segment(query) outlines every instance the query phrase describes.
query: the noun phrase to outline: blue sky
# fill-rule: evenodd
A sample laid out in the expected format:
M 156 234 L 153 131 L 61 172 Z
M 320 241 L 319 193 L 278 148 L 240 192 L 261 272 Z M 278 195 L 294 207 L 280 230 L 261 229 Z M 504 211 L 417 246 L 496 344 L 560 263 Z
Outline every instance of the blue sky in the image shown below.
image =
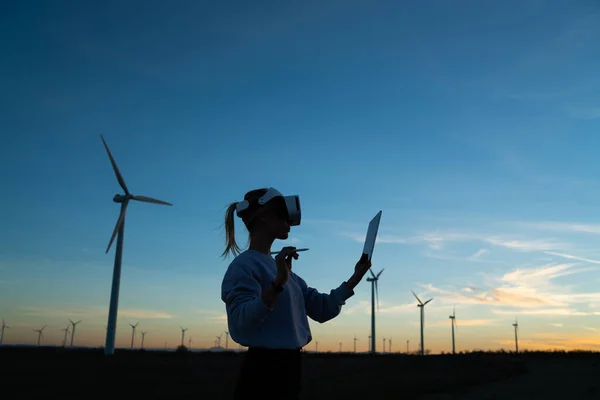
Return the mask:
M 300 194 L 304 213 L 302 225 L 292 231 L 290 242 L 308 248 L 294 267 L 316 289 L 328 291 L 350 276 L 361 249 L 368 222 L 381 208 L 383 214 L 373 269 L 386 268 L 380 280 L 379 338 L 393 337 L 394 350 L 404 349 L 405 340 L 418 343 L 418 310 L 410 291 L 436 299 L 426 307 L 426 346 L 436 352 L 450 349 L 449 313 L 456 306 L 459 349 L 512 347 L 512 322 L 518 316 L 523 348 L 597 348 L 600 310 L 597 200 L 600 188 L 597 177 L 600 118 L 600 8 L 596 1 L 432 1 L 428 2 L 296 1 L 259 2 L 143 2 L 11 2 L 0 17 L 0 115 L 4 147 L 0 147 L 0 176 L 4 191 L 0 211 L 0 315 L 13 328 L 5 334 L 6 343 L 35 343 L 35 329 L 47 324 L 44 343 L 60 343 L 67 318 L 81 318 L 76 341 L 83 345 L 103 344 L 114 252 L 103 254 L 120 210 L 111 198 L 120 191 L 99 136 L 103 134 L 132 192 L 173 202 L 173 207 L 131 203 L 127 217 L 117 346 L 129 345 L 129 322 L 139 322 L 148 346 L 176 345 L 180 324 L 188 327 L 195 347 L 209 347 L 226 326 L 219 285 L 228 262 L 219 258 L 223 248 L 222 219 L 225 206 L 256 187 L 275 186 L 286 194 Z M 365 280 L 336 321 L 311 325 L 320 349 L 336 349 L 340 340 L 350 348 L 353 335 L 362 338 L 357 347 L 367 349 L 370 288 Z

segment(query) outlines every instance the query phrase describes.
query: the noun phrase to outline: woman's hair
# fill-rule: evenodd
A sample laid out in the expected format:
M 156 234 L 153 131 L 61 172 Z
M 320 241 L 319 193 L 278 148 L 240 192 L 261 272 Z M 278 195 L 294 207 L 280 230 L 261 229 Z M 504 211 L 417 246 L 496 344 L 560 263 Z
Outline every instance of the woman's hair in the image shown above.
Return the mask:
M 235 256 L 241 253 L 241 247 L 237 244 L 235 234 L 235 215 L 238 202 L 233 202 L 226 208 L 224 225 L 225 231 L 225 240 L 226 246 L 224 252 L 222 253 L 222 257 L 226 258 L 230 252 Z M 244 200 L 248 201 L 249 205 L 248 209 L 239 214 L 250 232 L 251 226 L 250 221 L 247 217 L 252 216 L 259 207 L 258 203 L 258 199 L 267 192 L 268 189 L 264 188 L 250 191 L 245 194 Z

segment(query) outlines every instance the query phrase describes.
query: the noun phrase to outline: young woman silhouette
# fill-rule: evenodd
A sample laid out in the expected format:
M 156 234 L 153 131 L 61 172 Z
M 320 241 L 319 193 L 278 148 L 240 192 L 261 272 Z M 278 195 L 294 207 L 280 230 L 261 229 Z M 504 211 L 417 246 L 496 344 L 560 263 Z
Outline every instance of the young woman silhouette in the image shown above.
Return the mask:
M 301 348 L 307 345 L 312 339 L 307 317 L 322 323 L 338 316 L 345 301 L 354 294 L 353 288 L 358 284 L 372 264 L 364 253 L 356 265 L 350 278 L 328 294 L 320 293 L 292 271 L 292 259 L 299 259 L 295 247 L 284 247 L 274 258 L 270 255 L 274 239 L 287 240 L 291 226 L 300 225 L 301 213 L 298 196 L 284 196 L 274 188 L 251 190 L 244 197 L 243 201 L 230 204 L 225 215 L 226 246 L 223 256 L 232 253 L 235 257 L 228 267 L 222 282 L 222 299 L 226 305 L 229 331 L 233 340 L 248 348 L 240 370 L 235 390 L 235 399 L 267 398 L 280 399 L 298 399 L 302 378 Z M 235 241 L 235 214 L 241 218 L 249 232 L 249 249 L 243 252 Z

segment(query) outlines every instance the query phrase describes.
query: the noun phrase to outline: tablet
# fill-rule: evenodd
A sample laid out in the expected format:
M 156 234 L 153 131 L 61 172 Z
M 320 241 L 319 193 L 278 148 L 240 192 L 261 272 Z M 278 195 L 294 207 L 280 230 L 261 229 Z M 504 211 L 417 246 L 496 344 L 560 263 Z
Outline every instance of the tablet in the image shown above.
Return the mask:
M 375 244 L 379 226 L 382 213 L 381 209 L 371 221 L 370 221 L 364 245 L 363 252 L 368 255 L 369 260 L 371 260 Z

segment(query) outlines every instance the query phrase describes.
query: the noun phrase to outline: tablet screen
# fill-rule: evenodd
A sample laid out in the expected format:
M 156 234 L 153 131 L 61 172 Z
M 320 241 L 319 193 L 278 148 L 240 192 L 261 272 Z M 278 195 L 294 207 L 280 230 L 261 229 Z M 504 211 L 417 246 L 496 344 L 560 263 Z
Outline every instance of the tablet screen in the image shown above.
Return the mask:
M 371 260 L 375 244 L 382 211 L 379 211 L 375 217 L 371 220 L 369 224 L 364 246 L 363 253 L 369 254 L 368 255 L 369 260 Z

